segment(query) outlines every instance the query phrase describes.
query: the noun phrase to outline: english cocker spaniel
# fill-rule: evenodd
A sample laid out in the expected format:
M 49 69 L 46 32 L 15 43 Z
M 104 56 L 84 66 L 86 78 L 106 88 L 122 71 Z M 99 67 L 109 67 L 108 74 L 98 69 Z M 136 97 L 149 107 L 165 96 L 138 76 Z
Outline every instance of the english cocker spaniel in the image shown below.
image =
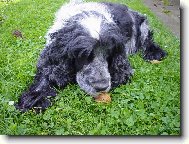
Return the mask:
M 101 92 L 107 92 L 111 89 L 120 85 L 127 83 L 133 73 L 133 71 L 127 57 L 131 54 L 141 51 L 144 59 L 147 60 L 160 60 L 168 54 L 163 50 L 153 41 L 152 32 L 149 28 L 146 16 L 130 9 L 127 6 L 120 4 L 105 2 L 90 2 L 86 3 L 69 3 L 62 6 L 58 11 L 54 23 L 48 31 L 46 37 L 46 45 L 40 56 L 37 65 L 37 71 L 33 83 L 27 91 L 20 97 L 16 107 L 24 112 L 31 108 L 43 110 L 52 104 L 48 96 L 54 97 L 56 94 L 54 87 L 64 88 L 69 83 L 77 83 L 83 91 L 94 97 L 96 97 Z

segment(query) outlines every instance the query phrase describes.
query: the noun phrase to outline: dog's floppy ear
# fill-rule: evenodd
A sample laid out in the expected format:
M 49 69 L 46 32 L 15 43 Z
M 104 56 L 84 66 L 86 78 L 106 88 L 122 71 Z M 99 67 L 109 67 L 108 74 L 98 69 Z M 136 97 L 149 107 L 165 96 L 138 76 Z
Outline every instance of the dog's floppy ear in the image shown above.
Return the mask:
M 125 53 L 120 54 L 116 53 L 116 55 L 115 53 L 109 63 L 110 64 L 109 67 L 110 74 L 111 76 L 112 88 L 116 87 L 121 84 L 127 83 L 133 73 L 133 71 L 127 58 Z

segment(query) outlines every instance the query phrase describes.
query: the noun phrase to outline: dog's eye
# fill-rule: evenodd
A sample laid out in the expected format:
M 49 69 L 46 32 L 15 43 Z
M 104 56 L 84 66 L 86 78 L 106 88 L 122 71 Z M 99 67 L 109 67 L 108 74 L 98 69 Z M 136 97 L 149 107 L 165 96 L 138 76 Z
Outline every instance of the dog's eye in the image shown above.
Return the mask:
M 94 54 L 92 53 L 89 54 L 91 55 L 84 55 L 75 59 L 75 64 L 78 71 L 82 69 L 84 65 L 88 65 L 89 63 L 93 61 L 94 57 Z
M 90 62 L 94 59 L 94 54 L 92 53 L 88 56 L 87 61 Z
M 86 57 L 80 57 L 76 59 L 75 58 L 75 63 L 77 71 L 81 70 L 83 67 L 83 66 L 88 64 L 89 62 L 88 63 L 88 58 Z
M 77 62 L 80 64 L 85 65 L 83 64 L 87 63 L 87 61 L 88 61 L 86 57 L 81 57 L 77 59 Z

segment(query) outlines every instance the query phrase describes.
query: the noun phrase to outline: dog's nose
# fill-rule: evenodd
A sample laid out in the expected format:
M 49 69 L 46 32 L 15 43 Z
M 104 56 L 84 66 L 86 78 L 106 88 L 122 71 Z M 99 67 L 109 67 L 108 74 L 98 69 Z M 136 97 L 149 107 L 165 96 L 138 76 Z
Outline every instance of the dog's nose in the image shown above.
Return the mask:
M 94 87 L 97 92 L 105 91 L 109 86 L 107 85 L 97 85 Z
M 107 90 L 108 86 L 109 88 L 110 86 L 109 78 L 105 79 L 96 79 L 95 77 L 91 77 L 87 79 L 87 83 L 93 87 L 97 92 L 99 92 Z
M 104 80 L 93 81 L 92 84 L 92 85 L 97 92 L 104 91 L 109 87 L 109 81 L 104 79 Z

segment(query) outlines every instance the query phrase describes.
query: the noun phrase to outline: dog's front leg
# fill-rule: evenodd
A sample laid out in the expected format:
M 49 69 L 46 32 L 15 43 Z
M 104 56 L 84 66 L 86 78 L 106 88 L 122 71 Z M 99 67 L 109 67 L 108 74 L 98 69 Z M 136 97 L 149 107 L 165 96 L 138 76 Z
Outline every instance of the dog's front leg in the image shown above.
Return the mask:
M 147 20 L 145 20 L 141 25 L 140 29 L 141 33 L 140 37 L 141 43 L 143 54 L 143 58 L 148 61 L 155 60 L 160 60 L 167 56 L 167 52 L 164 50 L 160 48 L 160 46 L 155 43 L 153 39 L 153 33 L 154 32 L 150 31 Z
M 39 73 L 37 73 L 35 77 L 34 83 L 30 86 L 28 91 L 24 92 L 19 99 L 17 104 L 16 105 L 16 109 L 17 107 L 20 111 L 24 112 L 28 110 L 33 108 L 34 109 L 37 111 L 43 110 L 47 108 L 51 104 L 49 98 L 48 100 L 48 96 L 56 96 L 56 91 L 52 88 L 48 79 L 48 78 L 43 75 Z

